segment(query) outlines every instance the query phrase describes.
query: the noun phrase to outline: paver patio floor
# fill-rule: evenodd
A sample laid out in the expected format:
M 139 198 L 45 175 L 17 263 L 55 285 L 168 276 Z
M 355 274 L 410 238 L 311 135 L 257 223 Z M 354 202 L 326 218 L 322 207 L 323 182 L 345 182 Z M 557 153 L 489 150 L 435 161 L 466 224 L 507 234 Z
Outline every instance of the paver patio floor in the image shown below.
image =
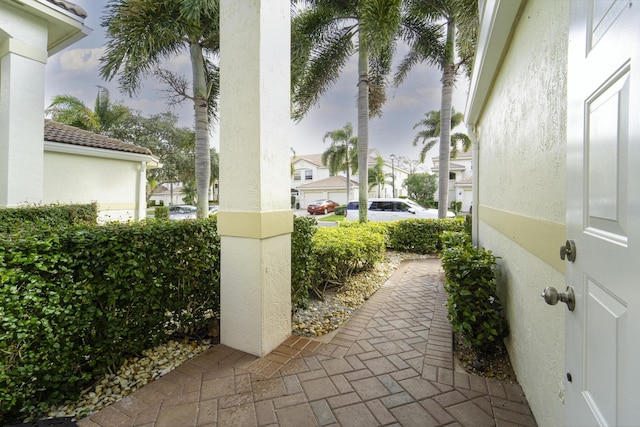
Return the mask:
M 78 422 L 80 427 L 151 426 L 346 426 L 536 426 L 535 420 L 520 386 L 459 372 L 454 369 L 451 328 L 446 318 L 446 296 L 443 286 L 443 275 L 438 259 L 406 261 L 381 288 L 327 341 L 292 336 L 266 357 L 258 358 L 222 345 L 215 346 L 125 398 Z

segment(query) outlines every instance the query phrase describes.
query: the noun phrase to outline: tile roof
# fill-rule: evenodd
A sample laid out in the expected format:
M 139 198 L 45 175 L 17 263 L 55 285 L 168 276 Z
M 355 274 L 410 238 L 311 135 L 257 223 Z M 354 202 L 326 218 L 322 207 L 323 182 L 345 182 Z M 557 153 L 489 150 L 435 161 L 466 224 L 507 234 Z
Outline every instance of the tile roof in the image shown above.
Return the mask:
M 153 155 L 149 149 L 141 147 L 87 131 L 47 119 L 45 119 L 44 132 L 44 137 L 45 141 L 64 143 L 73 145 L 117 151 L 148 155 Z
M 466 168 L 466 166 L 456 163 L 450 162 L 449 167 L 450 171 L 461 170 L 465 170 Z M 431 168 L 433 172 L 439 170 L 439 166 L 440 165 L 436 164 Z
M 466 185 L 470 185 L 473 184 L 473 176 L 469 176 L 460 180 L 456 181 L 456 184 Z
M 49 2 L 78 16 L 82 18 L 87 18 L 88 14 L 83 8 L 71 2 L 64 0 L 48 0 Z
M 346 188 L 346 178 L 343 176 L 330 176 L 330 177 L 298 186 L 297 188 L 303 190 L 307 189 L 326 188 Z M 357 185 L 357 183 L 352 180 L 352 185 Z

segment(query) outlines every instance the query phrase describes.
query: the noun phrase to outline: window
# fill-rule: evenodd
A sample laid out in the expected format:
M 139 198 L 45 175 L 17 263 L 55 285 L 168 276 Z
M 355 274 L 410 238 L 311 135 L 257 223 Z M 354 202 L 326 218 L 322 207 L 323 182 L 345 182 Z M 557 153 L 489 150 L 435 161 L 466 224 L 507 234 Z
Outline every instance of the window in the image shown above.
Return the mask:
M 449 180 L 456 180 L 456 173 L 454 172 L 450 172 L 449 175 Z
M 295 171 L 294 176 L 294 180 L 296 181 L 300 181 L 301 179 L 301 175 L 300 171 Z
M 313 171 L 311 170 L 306 170 L 305 173 L 305 180 L 313 180 Z

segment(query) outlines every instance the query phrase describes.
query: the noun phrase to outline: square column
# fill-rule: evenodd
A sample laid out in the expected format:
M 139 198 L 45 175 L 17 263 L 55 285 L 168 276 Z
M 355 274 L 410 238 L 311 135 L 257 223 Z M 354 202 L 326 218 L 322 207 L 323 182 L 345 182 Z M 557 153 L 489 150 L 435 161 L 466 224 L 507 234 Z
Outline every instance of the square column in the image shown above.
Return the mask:
M 290 206 L 290 163 L 289 154 L 290 102 L 290 4 L 288 0 L 221 0 L 221 21 L 220 174 L 220 210 L 218 214 L 218 230 L 221 237 L 221 343 L 256 356 L 265 356 L 291 335 L 291 233 L 293 229 L 293 216 Z
M 41 203 L 43 198 L 44 130 L 44 88 L 46 53 L 13 39 L 6 39 L 0 46 L 0 206 L 8 207 L 26 204 Z

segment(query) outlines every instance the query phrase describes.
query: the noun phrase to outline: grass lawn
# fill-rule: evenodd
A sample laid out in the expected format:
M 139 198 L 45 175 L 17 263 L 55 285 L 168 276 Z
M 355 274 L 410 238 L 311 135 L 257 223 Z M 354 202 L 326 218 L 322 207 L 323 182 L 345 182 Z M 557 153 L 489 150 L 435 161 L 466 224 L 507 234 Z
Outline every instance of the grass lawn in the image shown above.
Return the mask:
M 345 220 L 345 216 L 332 214 L 321 218 L 316 219 L 320 222 L 341 222 Z

